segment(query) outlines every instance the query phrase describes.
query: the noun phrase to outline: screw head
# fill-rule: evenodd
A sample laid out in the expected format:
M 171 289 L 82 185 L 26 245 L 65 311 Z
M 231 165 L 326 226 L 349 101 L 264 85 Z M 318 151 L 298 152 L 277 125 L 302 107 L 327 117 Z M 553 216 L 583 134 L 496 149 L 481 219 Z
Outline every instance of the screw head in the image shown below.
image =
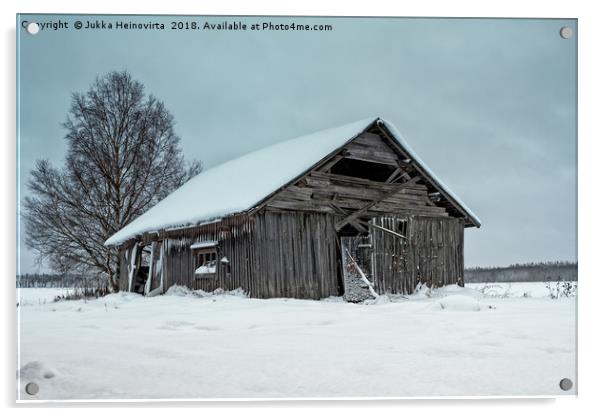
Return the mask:
M 38 393 L 39 392 L 39 388 L 38 384 L 34 382 L 30 382 L 25 386 L 25 390 L 27 394 L 32 395 L 34 395 Z
M 560 382 L 559 384 L 560 388 L 564 391 L 567 391 L 571 389 L 573 385 L 573 383 L 571 379 L 567 378 L 563 378 Z
M 36 35 L 39 32 L 40 28 L 38 24 L 34 22 L 31 22 L 27 24 L 26 29 L 28 33 L 32 35 Z
M 564 39 L 568 39 L 572 37 L 573 33 L 572 28 L 568 27 L 569 26 L 565 26 L 560 29 L 560 36 Z

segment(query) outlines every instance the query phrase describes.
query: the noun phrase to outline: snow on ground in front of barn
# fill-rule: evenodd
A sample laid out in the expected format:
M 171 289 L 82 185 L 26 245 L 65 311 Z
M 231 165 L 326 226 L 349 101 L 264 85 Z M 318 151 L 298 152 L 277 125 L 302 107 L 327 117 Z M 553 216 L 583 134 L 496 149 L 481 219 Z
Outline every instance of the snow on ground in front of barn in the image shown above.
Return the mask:
M 97 300 L 39 303 L 25 302 L 19 307 L 20 329 L 20 376 L 18 383 L 20 399 L 264 398 L 273 397 L 367 397 L 487 395 L 541 395 L 574 394 L 575 390 L 563 393 L 557 385 L 565 376 L 575 381 L 576 298 L 549 299 L 543 283 L 512 283 L 513 295 L 487 297 L 474 288 L 483 288 L 484 284 L 471 285 L 473 288 L 446 287 L 430 293 L 423 291 L 409 297 L 382 297 L 370 304 L 349 304 L 336 297 L 320 301 L 285 299 L 258 300 L 246 298 L 239 293 L 201 297 L 183 288 L 171 289 L 169 295 L 147 298 L 129 293 L 117 293 Z M 23 388 L 31 380 L 41 387 L 35 396 L 28 396 Z M 525 291 L 531 291 L 531 297 L 523 297 Z

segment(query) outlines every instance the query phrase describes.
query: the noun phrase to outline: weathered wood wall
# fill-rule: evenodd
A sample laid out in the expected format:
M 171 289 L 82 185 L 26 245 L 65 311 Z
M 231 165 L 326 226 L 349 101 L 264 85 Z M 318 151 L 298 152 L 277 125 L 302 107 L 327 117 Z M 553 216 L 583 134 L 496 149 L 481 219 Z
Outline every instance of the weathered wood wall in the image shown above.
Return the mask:
M 336 232 L 334 226 L 335 219 L 332 215 L 317 213 L 308 213 L 262 211 L 251 217 L 226 219 L 220 222 L 181 231 L 167 239 L 167 250 L 164 254 L 164 290 L 175 284 L 183 285 L 195 290 L 199 289 L 210 291 L 220 288 L 227 290 L 242 288 L 252 297 L 264 298 L 273 297 L 289 297 L 318 299 L 338 294 Z M 198 278 L 194 272 L 194 260 L 190 247 L 194 242 L 217 241 L 218 260 L 227 257 L 230 268 L 218 263 L 216 274 Z M 122 290 L 127 290 L 127 257 L 124 250 L 120 254 L 123 264 L 120 282 Z
M 318 299 L 339 294 L 338 273 L 337 238 L 335 227 L 335 216 L 327 214 L 303 212 L 282 212 L 269 210 L 262 213 L 257 217 L 255 235 L 256 259 L 256 269 L 260 275 L 255 279 L 257 297 L 290 297 Z
M 254 227 L 254 219 L 244 216 L 225 218 L 221 221 L 194 228 L 179 231 L 174 235 L 167 237 L 167 247 L 164 256 L 164 286 L 165 290 L 174 285 L 182 285 L 195 290 L 213 291 L 218 288 L 230 290 L 240 287 L 248 291 L 253 285 L 252 271 L 253 258 L 252 231 Z M 194 243 L 204 241 L 218 241 L 217 252 L 218 265 L 215 274 L 196 277 L 194 260 L 190 246 Z M 230 268 L 219 262 L 224 256 L 228 259 Z
M 454 218 L 413 216 L 404 217 L 391 215 L 374 218 L 371 223 L 407 235 L 407 241 L 384 231 L 371 227 L 374 254 L 373 261 L 373 271 L 375 278 L 375 289 L 380 293 L 396 293 L 407 294 L 412 293 L 419 282 L 437 286 L 459 283 L 463 284 L 463 246 L 464 226 L 462 220 Z
M 175 284 L 210 291 L 220 288 L 227 290 L 242 288 L 253 298 L 288 297 L 317 299 L 340 294 L 338 237 L 335 227 L 337 217 L 330 214 L 310 212 L 275 211 L 269 208 L 251 217 L 227 219 L 221 222 L 181 231 L 175 236 L 168 238 L 164 255 L 164 290 Z M 377 292 L 411 294 L 419 282 L 438 286 L 463 282 L 463 241 L 464 225 L 461 219 L 445 217 L 406 216 L 390 214 L 371 219 L 371 223 L 408 236 L 404 240 L 378 228 L 370 227 L 373 247 L 372 273 Z M 216 275 L 198 278 L 194 272 L 194 260 L 190 246 L 199 241 L 218 241 L 218 259 L 228 257 L 229 268 L 218 263 Z M 129 258 L 125 249 L 120 251 L 120 290 L 127 290 Z
M 268 202 L 267 206 L 281 209 L 298 210 L 331 213 L 338 212 L 332 207 L 335 205 L 341 208 L 355 210 L 360 209 L 373 200 L 393 191 L 398 185 L 379 182 L 329 173 L 311 172 L 306 177 L 282 190 L 275 198 Z M 396 212 L 406 214 L 431 215 L 449 216 L 444 208 L 435 206 L 428 197 L 427 186 L 420 184 L 414 184 L 406 187 L 370 208 L 368 215 L 377 215 L 388 212 Z

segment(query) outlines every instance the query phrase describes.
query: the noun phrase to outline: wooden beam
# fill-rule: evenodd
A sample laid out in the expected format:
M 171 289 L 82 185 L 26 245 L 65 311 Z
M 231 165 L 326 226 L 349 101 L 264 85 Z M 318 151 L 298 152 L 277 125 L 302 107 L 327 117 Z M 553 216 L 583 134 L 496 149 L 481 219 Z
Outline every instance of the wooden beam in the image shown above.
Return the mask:
M 396 166 L 398 165 L 398 160 L 396 156 L 393 152 L 386 152 L 366 147 L 360 146 L 355 146 L 351 144 L 344 149 L 343 153 L 346 158 L 360 160 L 375 163 Z
M 368 222 L 369 223 L 364 223 L 370 227 L 376 228 L 383 231 L 393 235 L 399 238 L 407 240 L 407 237 L 400 234 L 384 227 L 379 226 Z
M 363 215 L 374 206 L 379 203 L 403 189 L 405 187 L 418 181 L 421 177 L 414 177 L 409 181 L 398 185 L 393 188 L 393 190 L 386 192 L 376 199 L 372 201 L 342 220 L 335 225 L 337 232 L 348 223 L 355 220 L 359 218 Z
M 334 203 L 337 202 L 333 200 L 332 202 L 328 204 L 332 209 L 334 212 L 342 216 L 346 217 L 348 214 L 344 209 Z M 335 198 L 336 200 L 336 195 Z
M 319 168 L 318 170 L 324 172 L 329 172 L 332 167 L 333 166 L 341 160 L 343 159 L 343 155 L 335 155 L 332 159 Z
M 314 204 L 310 202 L 300 201 L 292 201 L 274 200 L 269 202 L 268 206 L 287 210 L 294 210 L 311 211 L 332 213 L 331 207 L 318 204 Z
M 368 232 L 368 228 L 363 225 L 359 220 L 353 220 L 355 221 L 350 221 L 349 224 L 361 233 L 366 233 Z
M 394 179 L 396 179 L 401 173 L 401 168 L 399 167 L 396 169 L 395 169 L 393 173 L 389 176 L 385 182 L 386 183 L 392 183 Z
M 332 201 L 334 197 L 335 193 L 327 188 L 326 189 L 314 188 L 312 193 L 311 194 L 310 198 L 314 200 L 319 200 Z
M 380 191 L 385 191 L 388 189 L 393 189 L 397 184 L 388 184 L 381 182 L 338 174 L 326 173 L 313 171 L 309 174 L 308 181 L 309 186 L 319 186 L 317 185 L 329 186 L 333 184 L 349 185 L 364 188 L 376 189 Z M 413 189 L 427 190 L 426 186 L 414 183 L 410 188 Z

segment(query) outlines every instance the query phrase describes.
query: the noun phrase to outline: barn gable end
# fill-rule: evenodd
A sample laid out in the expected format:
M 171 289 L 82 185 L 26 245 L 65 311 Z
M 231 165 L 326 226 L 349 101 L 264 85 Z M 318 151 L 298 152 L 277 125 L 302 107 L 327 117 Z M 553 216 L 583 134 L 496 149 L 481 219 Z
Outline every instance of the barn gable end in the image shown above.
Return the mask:
M 449 217 L 460 217 L 467 226 L 473 225 L 470 221 L 441 195 L 427 176 L 417 170 L 408 156 L 396 147 L 375 124 L 370 130 L 364 132 L 339 149 L 335 154 L 330 155 L 301 177 L 276 192 L 256 208 L 309 211 L 328 213 L 345 218 L 354 213 L 361 211 L 349 224 L 357 226 L 361 219 L 394 212 L 399 214 Z

